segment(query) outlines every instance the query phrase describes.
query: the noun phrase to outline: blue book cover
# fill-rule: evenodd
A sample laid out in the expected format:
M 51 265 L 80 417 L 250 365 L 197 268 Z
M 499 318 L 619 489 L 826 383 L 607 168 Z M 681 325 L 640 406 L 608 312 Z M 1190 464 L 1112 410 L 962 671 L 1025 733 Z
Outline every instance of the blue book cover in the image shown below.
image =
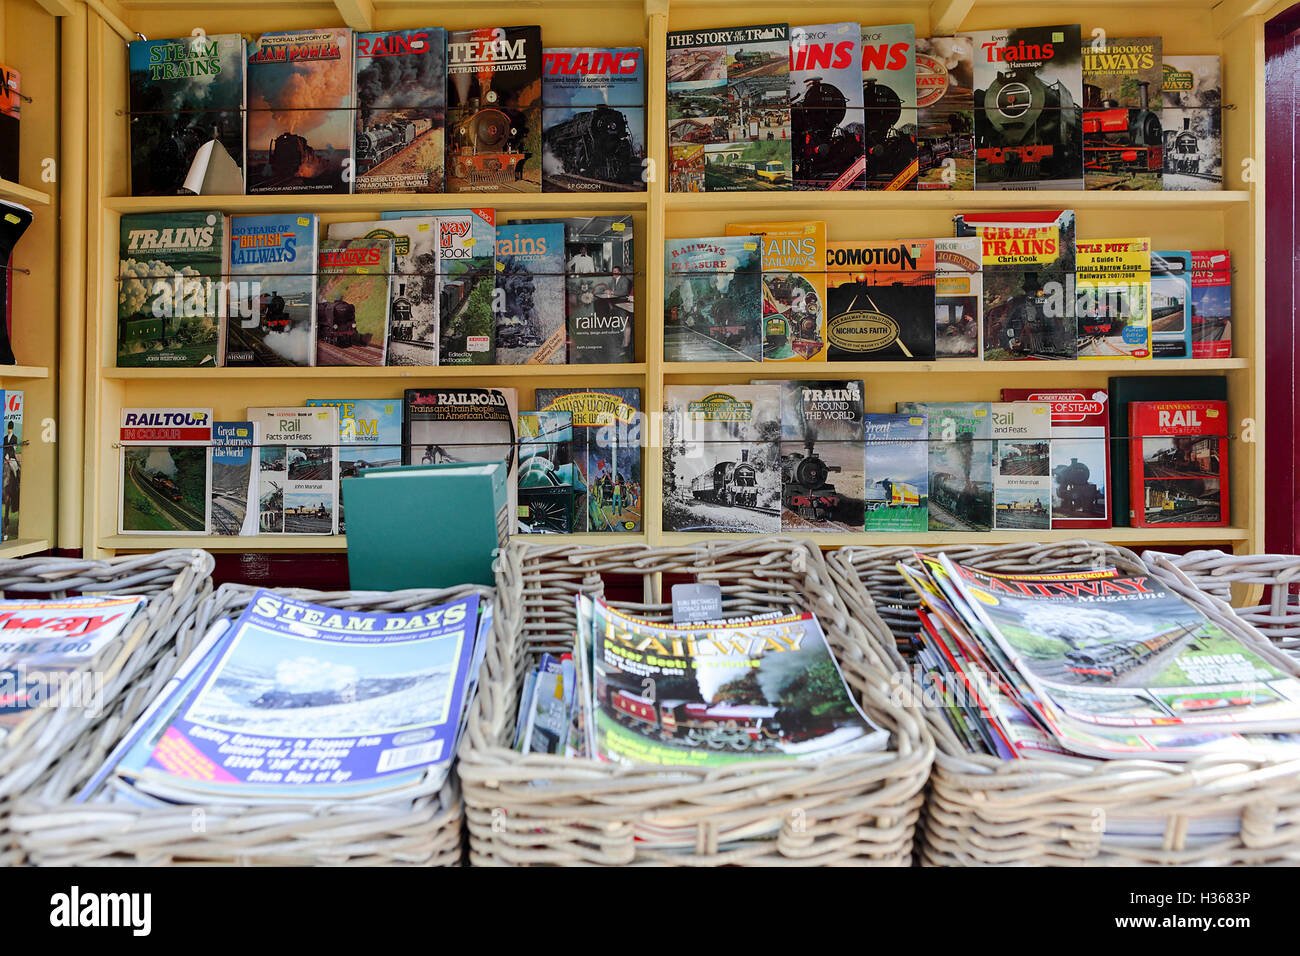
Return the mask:
M 248 506 L 255 479 L 253 464 L 255 459 L 255 425 L 249 421 L 213 421 L 211 467 L 211 529 L 213 534 L 222 535 L 257 534 L 257 514 L 249 510 Z
M 870 532 L 928 531 L 928 428 L 925 414 L 885 414 L 865 414 L 865 472 L 866 504 L 865 530 Z
M 316 214 L 287 213 L 256 216 L 232 216 L 230 227 L 230 288 L 225 363 L 227 367 L 306 366 L 315 365 L 314 321 L 318 224 Z
M 1152 251 L 1151 256 L 1151 305 L 1152 359 L 1193 358 L 1192 335 L 1192 255 L 1190 251 Z
M 646 188 L 642 175 L 645 153 L 644 50 L 633 47 L 612 48 L 559 48 L 543 50 L 543 192 L 622 191 L 642 191 Z
M 394 466 L 402 464 L 401 444 L 402 440 L 402 399 L 308 399 L 306 405 L 310 407 L 333 407 L 338 410 L 339 430 L 339 465 L 341 478 L 356 477 L 361 469 Z M 338 533 L 345 533 L 343 508 L 340 502 Z
M 496 294 L 493 301 L 496 318 L 496 365 L 566 364 L 564 225 L 558 222 L 526 224 L 513 223 L 497 227 L 496 239 Z

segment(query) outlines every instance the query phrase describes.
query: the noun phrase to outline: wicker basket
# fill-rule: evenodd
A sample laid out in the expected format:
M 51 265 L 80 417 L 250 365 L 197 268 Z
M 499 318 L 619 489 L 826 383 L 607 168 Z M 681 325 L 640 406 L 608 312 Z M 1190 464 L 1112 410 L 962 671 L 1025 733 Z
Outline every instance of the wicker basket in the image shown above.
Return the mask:
M 930 705 L 894 647 L 914 629 L 916 600 L 894 565 L 913 556 L 910 548 L 852 548 L 833 553 L 828 559 L 852 615 L 897 663 L 896 693 L 921 703 L 938 748 L 922 825 L 921 858 L 926 865 L 1024 864 L 1029 865 L 1220 865 L 1250 863 L 1300 862 L 1300 762 L 1278 763 L 1265 759 L 1209 757 L 1182 764 L 1143 760 L 1094 761 L 1067 757 L 1009 761 L 967 753 L 936 706 Z M 1132 551 L 1085 540 L 1056 544 L 945 548 L 951 559 L 992 571 L 1025 572 L 1111 566 L 1127 572 L 1146 570 Z M 1202 606 L 1214 619 L 1283 667 L 1300 670 L 1222 607 L 1206 608 L 1191 585 L 1166 581 L 1170 587 Z M 1221 817 L 1241 821 L 1238 833 L 1206 836 L 1197 829 Z M 1131 831 L 1143 822 L 1159 825 L 1161 837 L 1141 836 Z
M 46 865 L 147 865 L 188 863 L 254 865 L 385 865 L 458 866 L 463 858 L 463 816 L 455 772 L 440 792 L 399 805 L 322 804 L 238 806 L 211 804 L 157 808 L 115 804 L 74 803 L 69 799 L 100 764 L 92 761 L 51 775 L 37 790 L 14 802 L 9 826 L 31 863 Z M 258 588 L 227 583 L 196 609 L 157 668 L 131 690 L 113 744 L 155 697 L 216 620 L 238 617 Z M 359 611 L 400 612 L 426 608 L 475 593 L 490 601 L 493 590 L 475 585 L 443 590 L 423 589 L 388 592 L 325 592 L 284 588 L 277 592 L 299 600 Z
M 88 595 L 132 594 L 148 596 L 148 602 L 120 637 L 82 668 L 81 673 L 92 676 L 96 700 L 37 710 L 21 729 L 0 744 L 0 865 L 19 863 L 22 858 L 8 831 L 8 813 L 12 799 L 29 789 L 58 761 L 58 772 L 88 772 L 100 764 L 124 728 L 123 700 L 141 673 L 158 659 L 170 645 L 182 623 L 211 589 L 212 558 L 204 551 L 172 550 L 107 560 L 45 558 L 0 560 L 0 598 L 35 599 Z
M 498 572 L 501 611 L 460 755 L 473 865 L 585 864 L 590 865 L 747 865 L 907 864 L 934 746 L 917 715 L 895 705 L 887 695 L 886 663 L 849 623 L 819 550 L 803 541 L 769 537 L 664 549 L 640 545 L 585 548 L 516 543 L 503 554 Z M 832 758 L 818 763 L 790 761 L 733 764 L 723 768 L 633 768 L 551 755 L 522 755 L 510 749 L 522 681 L 542 651 L 572 650 L 576 593 L 605 594 L 603 575 L 626 576 L 641 583 L 643 602 L 613 604 L 654 620 L 671 616 L 661 597 L 662 574 L 685 575 L 721 585 L 727 615 L 794 609 L 816 612 L 848 683 L 873 719 L 892 733 L 890 750 Z

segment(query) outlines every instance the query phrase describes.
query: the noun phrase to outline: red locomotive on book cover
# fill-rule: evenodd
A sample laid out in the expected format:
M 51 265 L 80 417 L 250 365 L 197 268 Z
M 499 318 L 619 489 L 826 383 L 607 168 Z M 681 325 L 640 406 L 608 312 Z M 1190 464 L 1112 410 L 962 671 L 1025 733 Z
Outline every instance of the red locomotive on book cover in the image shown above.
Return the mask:
M 1136 527 L 1172 527 L 1225 526 L 1228 522 L 1228 493 L 1227 450 L 1228 416 L 1224 401 L 1155 401 L 1129 404 L 1131 526 Z

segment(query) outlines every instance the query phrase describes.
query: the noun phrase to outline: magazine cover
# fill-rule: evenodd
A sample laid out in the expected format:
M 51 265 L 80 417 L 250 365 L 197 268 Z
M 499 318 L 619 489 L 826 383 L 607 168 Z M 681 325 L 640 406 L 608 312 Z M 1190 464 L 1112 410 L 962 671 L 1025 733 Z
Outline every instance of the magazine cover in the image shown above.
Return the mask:
M 869 532 L 923 532 L 929 529 L 928 509 L 929 485 L 928 456 L 928 428 L 925 414 L 865 414 L 865 530 Z
M 1163 189 L 1164 141 L 1162 122 L 1162 37 L 1115 38 L 1109 37 L 1082 41 L 1084 182 L 1087 189 L 1155 190 Z
M 918 189 L 945 189 L 970 190 L 974 188 L 974 123 L 973 48 L 970 36 L 919 38 L 915 40 L 918 119 Z
M 642 455 L 644 421 L 641 410 L 641 393 L 639 388 L 537 388 L 534 401 L 540 412 L 569 412 L 574 436 L 573 442 L 575 506 L 579 509 L 574 522 L 574 532 L 640 532 L 643 526 L 644 502 Z
M 519 402 L 514 388 L 447 388 L 405 389 L 403 413 L 403 464 L 439 464 L 452 462 L 504 461 L 507 465 L 507 486 L 509 490 L 508 514 L 517 514 L 518 464 L 516 430 Z
M 983 325 L 983 276 L 981 240 L 977 237 L 935 238 L 935 350 L 937 358 L 979 358 L 981 354 L 981 333 Z
M 665 240 L 664 317 L 664 362 L 723 361 L 762 361 L 763 335 L 761 322 L 764 311 L 761 240 L 757 235 Z
M 389 317 L 392 252 L 392 240 L 377 237 L 373 239 L 325 239 L 320 243 L 315 320 L 316 366 L 384 366 Z
M 255 424 L 249 421 L 230 422 L 214 421 L 213 425 L 211 460 L 211 533 L 219 535 L 256 535 L 258 528 L 257 510 L 249 507 L 249 501 L 256 501 L 259 470 L 255 465 L 258 455 Z
M 1230 252 L 1226 250 L 1193 251 L 1192 300 L 1192 358 L 1227 358 L 1232 356 L 1231 298 L 1232 271 Z
M 873 724 L 855 704 L 814 614 L 745 618 L 698 625 L 668 625 L 632 617 L 581 594 L 575 599 L 586 606 L 578 618 L 591 620 L 592 670 L 594 756 L 604 761 L 628 764 L 711 766 L 765 759 L 819 759 L 882 748 L 889 734 Z
M 863 187 L 869 190 L 916 189 L 918 171 L 917 148 L 917 80 L 914 25 L 906 24 L 862 28 L 864 107 L 866 162 Z
M 123 408 L 119 436 L 121 466 L 118 523 L 118 533 L 179 534 L 204 534 L 210 526 L 210 473 L 208 448 L 212 440 L 212 409 L 184 408 Z
M 1109 413 L 1108 394 L 1104 389 L 1004 389 L 1001 393 L 1002 402 L 1043 402 L 1050 406 L 1052 420 L 1050 458 L 1052 463 L 1051 524 L 1052 529 L 1106 528 L 1111 526 Z
M 336 409 L 339 427 L 338 440 L 339 478 L 357 477 L 361 469 L 397 466 L 402 464 L 402 403 L 400 399 L 379 398 L 375 399 L 308 399 L 305 404 L 309 407 L 331 407 Z M 345 518 L 342 500 L 340 496 L 338 512 L 338 534 L 345 534 Z
M 244 149 L 245 39 L 237 33 L 135 41 L 128 44 L 131 184 L 132 196 L 243 192 Z M 206 188 L 209 165 L 218 173 L 210 154 L 219 147 L 233 171 L 234 181 L 220 184 L 232 188 Z
M 828 290 L 827 355 L 830 361 L 872 361 L 933 360 L 936 356 L 936 241 L 923 239 L 839 242 L 828 243 L 825 260 Z
M 345 28 L 325 28 L 307 31 L 263 34 L 248 47 L 247 88 L 247 193 L 350 193 L 353 173 L 354 108 L 353 32 Z
M 16 541 L 20 536 L 20 510 L 24 447 L 24 419 L 25 397 L 24 390 L 2 389 L 0 393 L 4 409 L 3 420 L 3 467 L 0 471 L 0 541 Z
M 782 431 L 780 387 L 769 385 L 714 386 L 670 385 L 666 387 L 663 426 L 663 531 L 775 533 L 781 531 L 781 464 L 778 454 Z
M 994 528 L 1000 530 L 1047 530 L 1050 526 L 1051 498 L 1051 405 L 1041 402 L 992 402 L 990 413 L 994 460 L 993 498 L 994 508 Z
M 1084 189 L 1082 119 L 1083 91 L 1080 25 L 1076 24 L 979 32 L 971 34 L 974 53 L 974 100 L 976 156 L 975 189 Z
M 1223 189 L 1221 61 L 1218 55 L 1190 56 L 1166 56 L 1163 62 L 1163 95 L 1164 165 L 1163 188 L 1167 190 Z
M 585 494 L 579 495 L 576 489 L 572 419 L 572 412 L 554 410 L 518 413 L 518 438 L 519 470 L 517 532 L 531 534 L 552 533 L 567 534 L 574 531 L 575 516 L 582 517 L 577 509 L 579 502 L 585 504 Z
M 1130 465 L 1130 516 L 1133 527 L 1169 527 L 1226 526 L 1228 522 L 1228 422 L 1226 401 L 1165 401 L 1161 402 L 1133 402 L 1129 403 Z
M 455 193 L 478 192 L 540 192 L 542 187 L 542 40 L 539 26 L 512 26 L 448 31 L 447 36 L 447 98 L 446 191 Z
M 566 48 L 544 49 L 542 59 L 542 187 L 546 192 L 645 191 L 646 185 L 643 176 L 646 153 L 646 128 L 644 50 L 636 47 L 610 48 Z
M 494 310 L 496 319 L 495 342 L 495 363 L 501 365 L 564 364 L 567 358 L 566 337 L 565 235 L 563 223 L 551 222 L 525 225 L 513 223 L 497 227 Z
M 929 489 L 928 506 L 929 531 L 989 531 L 993 525 L 993 481 L 990 403 L 972 402 L 938 403 L 899 402 L 896 411 L 901 414 L 926 416 L 929 431 L 928 454 Z
M 315 364 L 314 318 L 317 302 L 317 280 L 318 224 L 316 214 L 293 214 L 231 217 L 230 226 L 231 315 L 226 330 L 225 365 L 232 367 L 310 366 Z
M 1151 358 L 1150 327 L 1151 242 L 1149 238 L 1127 238 L 1123 239 L 1079 240 L 1076 246 L 1076 318 L 1079 337 L 1077 357 L 1081 359 Z
M 176 212 L 125 214 L 120 217 L 117 332 L 117 367 L 216 367 L 219 363 L 225 320 L 225 298 L 218 292 L 227 269 L 225 221 L 220 211 Z
M 854 21 L 810 26 L 793 26 L 790 31 L 790 66 L 788 79 L 791 111 L 793 178 L 795 189 L 831 191 L 861 188 L 866 162 L 864 117 L 861 26 Z
M 1192 334 L 1192 292 L 1193 260 L 1191 251 L 1151 251 L 1151 317 L 1152 357 L 1156 359 L 1185 359 L 1193 357 Z
M 985 360 L 1072 359 L 1077 357 L 1078 340 L 1073 285 L 1075 268 L 1075 218 L 1073 210 L 1027 211 L 985 214 L 960 214 L 954 218 L 956 237 L 975 236 L 981 239 L 983 298 L 983 356 Z
M 249 407 L 247 416 L 256 425 L 259 444 L 259 534 L 329 535 L 337 533 L 339 468 L 338 463 L 339 428 L 337 410 L 331 407 L 309 407 L 283 408 Z
M 444 142 L 446 111 L 446 32 L 441 28 L 419 28 L 355 34 L 356 62 L 355 179 L 354 192 L 443 192 Z
M 634 224 L 631 216 L 595 216 L 560 220 L 565 230 L 566 314 L 568 330 L 568 363 L 573 364 L 617 364 L 635 362 L 634 331 L 635 312 L 634 301 Z
M 732 236 L 760 235 L 762 244 L 763 284 L 763 361 L 818 361 L 826 358 L 826 223 L 821 221 L 728 223 L 726 233 Z
M 438 365 L 477 365 L 492 364 L 496 361 L 497 317 L 493 311 L 496 283 L 495 253 L 496 227 L 488 225 L 495 220 L 494 210 L 475 210 L 437 216 L 438 251 L 437 272 L 440 337 Z
M 861 380 L 797 381 L 775 382 L 780 390 L 781 429 L 780 456 L 782 479 L 781 530 L 786 531 L 857 531 L 862 529 L 866 495 L 863 470 L 865 386 Z

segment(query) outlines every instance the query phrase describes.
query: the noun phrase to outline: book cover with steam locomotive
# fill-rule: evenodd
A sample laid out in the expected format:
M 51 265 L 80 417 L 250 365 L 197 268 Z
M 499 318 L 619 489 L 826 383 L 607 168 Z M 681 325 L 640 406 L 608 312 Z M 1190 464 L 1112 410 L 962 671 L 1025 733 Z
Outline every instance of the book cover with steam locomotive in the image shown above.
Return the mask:
M 825 259 L 828 290 L 827 340 L 829 361 L 871 361 L 934 360 L 936 353 L 936 285 L 934 240 L 885 240 L 829 243 Z
M 863 91 L 861 26 L 854 21 L 819 25 L 791 27 L 789 89 L 791 112 L 793 180 L 795 189 L 831 191 L 861 188 L 866 162 Z
M 1074 290 L 1075 252 L 1075 218 L 1073 210 L 1027 211 L 954 216 L 956 237 L 976 236 L 980 239 L 983 289 L 983 354 L 984 360 L 1075 359 L 1078 345 Z
M 231 367 L 314 366 L 316 355 L 314 316 L 317 304 L 318 223 L 316 214 L 287 213 L 256 216 L 235 216 L 230 219 L 230 316 L 227 323 L 224 364 Z
M 353 32 L 343 27 L 305 31 L 262 34 L 249 48 L 247 74 L 247 193 L 350 193 L 354 169 L 354 107 Z
M 248 419 L 257 426 L 258 462 L 259 534 L 295 534 L 328 535 L 337 533 L 339 490 L 339 419 L 336 407 L 248 407 Z
M 1162 122 L 1162 37 L 1115 38 L 1107 36 L 1097 41 L 1085 40 L 1082 47 L 1084 180 L 1086 189 L 1155 190 L 1163 189 L 1164 141 Z
M 442 192 L 444 181 L 444 131 L 446 115 L 446 31 L 441 28 L 420 28 L 356 34 L 355 192 Z
M 1051 409 L 1050 458 L 1052 463 L 1051 512 L 1050 522 L 1053 529 L 1110 528 L 1112 509 L 1109 479 L 1111 467 L 1108 391 L 1101 389 L 1003 389 L 1000 393 L 1003 402 L 1046 402 Z
M 974 53 L 975 188 L 979 190 L 1083 189 L 1082 78 L 1081 27 L 1077 24 L 978 32 L 970 34 Z
M 1120 239 L 1078 240 L 1076 247 L 1076 319 L 1079 337 L 1077 357 L 1081 359 L 1151 358 L 1150 327 L 1151 303 L 1150 299 L 1151 263 L 1149 238 L 1124 238 Z
M 316 364 L 320 366 L 384 366 L 385 360 L 389 315 L 392 253 L 392 241 L 378 236 L 373 239 L 325 239 L 320 242 L 315 317 Z
M 778 452 L 782 433 L 781 390 L 776 384 L 729 386 L 674 385 L 666 387 L 663 426 L 663 527 L 664 531 L 778 533 L 781 529 L 782 493 L 781 464 Z
M 1206 358 L 1229 358 L 1232 354 L 1231 311 L 1231 263 L 1229 250 L 1198 250 L 1192 252 L 1193 262 L 1192 291 L 1192 357 L 1197 359 Z
M 929 529 L 933 531 L 989 531 L 993 525 L 993 465 L 990 403 L 984 402 L 899 402 L 896 409 L 899 414 L 926 416 L 928 428 L 928 462 L 929 484 L 928 513 Z
M 576 466 L 574 461 L 572 412 L 552 410 L 518 413 L 518 437 L 519 471 L 517 532 L 532 534 L 556 533 L 565 534 L 574 532 L 575 518 L 582 519 L 581 509 L 587 495 L 575 493 Z
M 438 298 L 439 240 L 438 217 L 431 215 L 399 217 L 378 222 L 337 222 L 329 224 L 328 235 L 330 239 L 361 239 L 369 241 L 384 237 L 392 243 L 391 292 L 387 362 L 388 366 L 436 366 L 439 358 L 439 307 Z
M 760 235 L 762 248 L 763 361 L 817 361 L 826 359 L 826 225 L 824 221 L 727 223 L 726 234 L 734 236 Z
M 1156 359 L 1185 359 L 1193 357 L 1192 333 L 1192 297 L 1193 253 L 1185 251 L 1151 251 L 1151 317 L 1152 357 Z
M 246 45 L 242 35 L 230 34 L 136 41 L 128 43 L 131 183 L 131 195 L 173 195 L 187 191 L 186 184 L 194 185 L 193 173 L 201 184 L 205 170 L 195 168 L 202 147 L 215 140 L 235 165 L 242 185 L 245 164 L 244 123 Z
M 917 82 L 914 25 L 906 24 L 862 28 L 865 144 L 866 148 L 866 165 L 862 185 L 866 190 L 899 190 L 916 188 L 918 172 L 917 141 Z
M 557 222 L 525 224 L 512 223 L 497 227 L 495 274 L 496 295 L 493 302 L 496 320 L 495 341 L 495 362 L 501 365 L 564 364 L 566 360 L 564 225 Z
M 357 477 L 361 469 L 397 466 L 402 464 L 402 402 L 398 399 L 381 398 L 377 399 L 308 399 L 305 404 L 309 407 L 331 407 L 337 410 L 339 429 L 338 442 L 339 476 L 343 478 Z M 345 516 L 341 495 L 338 507 L 338 534 L 345 534 Z
M 496 360 L 497 316 L 492 312 L 495 286 L 495 210 L 472 210 L 437 216 L 438 252 L 437 264 L 439 343 L 438 365 L 490 365 Z
M 640 388 L 538 388 L 535 394 L 535 403 L 541 412 L 567 412 L 571 415 L 574 460 L 577 470 L 573 478 L 576 511 L 573 530 L 577 532 L 638 532 L 642 529 L 644 500 L 642 470 L 643 421 Z
M 1163 95 L 1164 165 L 1163 188 L 1167 190 L 1206 190 L 1223 188 L 1221 59 L 1218 55 L 1167 56 L 1163 64 Z
M 928 426 L 925 414 L 878 413 L 864 415 L 865 453 L 865 530 L 869 532 L 928 531 L 929 466 L 928 461 Z
M 993 490 L 994 528 L 1001 530 L 1016 529 L 1045 530 L 1050 527 L 1051 495 L 1051 406 L 1044 402 L 998 402 L 991 405 L 990 413 L 994 460 L 994 486 Z
M 715 361 L 761 361 L 763 354 L 763 334 L 761 322 L 764 311 L 761 238 L 757 235 L 731 236 L 665 240 L 664 315 L 664 361 L 669 362 Z
M 916 38 L 915 51 L 917 90 L 917 112 L 918 189 L 946 189 L 969 190 L 974 188 L 974 123 L 973 46 L 970 36 Z
M 177 534 L 204 534 L 210 526 L 210 499 L 211 479 L 209 453 L 213 423 L 211 409 L 189 408 L 122 408 L 119 434 L 120 456 L 120 488 L 118 518 L 118 533 Z
M 508 514 L 517 515 L 518 452 L 516 442 L 518 403 L 516 390 L 512 388 L 446 388 L 405 389 L 403 408 L 403 465 L 501 461 L 507 464 Z
M 16 541 L 20 535 L 20 512 L 23 450 L 24 446 L 24 422 L 25 394 L 23 390 L 3 389 L 0 393 L 3 404 L 4 433 L 3 438 L 3 468 L 0 472 L 0 501 L 2 505 L 2 519 L 0 523 L 0 541 Z
M 781 425 L 780 458 L 782 477 L 781 530 L 786 531 L 857 531 L 863 529 L 866 497 L 863 450 L 865 391 L 863 380 L 805 381 L 773 382 L 780 390 Z
M 542 188 L 544 192 L 644 191 L 643 166 L 646 153 L 646 121 L 643 49 L 634 47 L 612 48 L 560 48 L 543 50 L 543 129 Z
M 212 434 L 210 516 L 211 533 L 218 535 L 257 535 L 258 521 L 256 509 L 250 508 L 249 503 L 257 498 L 259 471 L 255 466 L 258 456 L 256 426 L 252 421 L 228 422 L 214 421 Z
M 1226 526 L 1228 522 L 1228 430 L 1227 403 L 1222 401 L 1143 401 L 1129 403 L 1130 487 L 1130 519 L 1133 527 L 1187 527 Z
M 229 272 L 225 218 L 216 210 L 159 214 L 127 214 L 120 216 L 117 335 L 117 366 L 122 367 L 214 367 L 220 364 L 227 302 L 220 290 L 223 277 Z
M 542 42 L 540 26 L 515 26 L 453 31 L 447 33 L 447 103 L 446 192 L 540 192 L 542 188 Z
M 934 240 L 935 256 L 935 350 L 937 358 L 979 358 L 981 354 L 981 335 L 983 324 L 983 276 L 981 240 L 977 237 L 947 237 Z

